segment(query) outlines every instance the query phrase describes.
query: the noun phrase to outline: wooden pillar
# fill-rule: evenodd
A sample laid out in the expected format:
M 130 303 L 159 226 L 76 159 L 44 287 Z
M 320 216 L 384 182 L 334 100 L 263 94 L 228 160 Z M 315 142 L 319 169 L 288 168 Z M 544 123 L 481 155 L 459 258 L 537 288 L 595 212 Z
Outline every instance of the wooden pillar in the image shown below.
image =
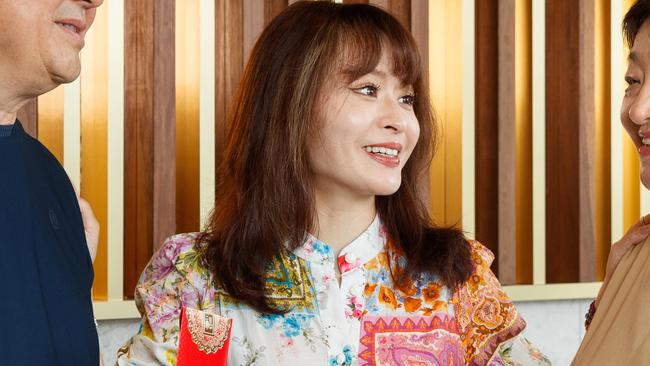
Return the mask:
M 593 180 L 594 106 L 593 82 L 594 74 L 594 46 L 593 37 L 594 7 L 588 0 L 573 1 L 547 0 L 546 5 L 546 172 L 547 181 L 546 237 L 547 281 L 553 283 L 588 281 L 595 279 L 595 249 Z
M 499 65 L 498 61 L 499 39 L 498 27 L 499 21 L 499 11 L 496 1 L 480 1 L 476 3 L 475 51 L 476 61 L 475 65 L 476 85 L 475 91 L 476 145 L 476 176 L 479 181 L 476 185 L 476 238 L 499 258 L 500 254 L 499 245 L 499 202 L 498 198 L 499 184 L 499 161 L 496 148 L 499 142 L 498 136 L 499 126 L 499 95 L 496 87 L 499 83 Z M 495 273 L 499 273 L 499 260 L 493 262 L 492 269 Z
M 175 2 L 171 0 L 130 0 L 125 3 L 125 119 L 125 195 L 125 212 L 124 233 L 125 237 L 124 282 L 125 296 L 132 296 L 134 287 L 141 272 L 153 253 L 162 243 L 165 238 L 175 233 L 175 110 L 174 69 L 174 32 Z

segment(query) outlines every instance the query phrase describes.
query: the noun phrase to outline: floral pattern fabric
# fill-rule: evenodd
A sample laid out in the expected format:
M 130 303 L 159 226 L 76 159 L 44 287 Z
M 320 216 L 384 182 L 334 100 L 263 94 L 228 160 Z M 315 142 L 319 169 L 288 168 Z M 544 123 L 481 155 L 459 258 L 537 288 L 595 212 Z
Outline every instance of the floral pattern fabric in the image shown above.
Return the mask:
M 196 246 L 198 233 L 180 234 L 167 239 L 143 272 L 136 289 L 136 304 L 142 316 L 141 330 L 118 353 L 117 365 L 175 365 L 179 331 L 179 319 L 182 306 L 206 311 L 232 319 L 231 339 L 227 365 L 241 366 L 282 365 L 326 365 L 330 366 L 415 364 L 422 365 L 546 365 L 551 363 L 521 335 L 525 323 L 489 269 L 494 256 L 478 242 L 471 242 L 475 270 L 469 282 L 455 291 L 441 285 L 435 275 L 421 274 L 398 287 L 393 282 L 390 264 L 404 264 L 405 260 L 392 246 L 380 219 L 376 218 L 367 230 L 335 256 L 328 245 L 310 236 L 303 245 L 293 251 L 285 250 L 274 259 L 268 269 L 266 279 L 272 304 L 290 311 L 284 315 L 262 314 L 245 304 L 239 303 L 218 287 L 209 271 L 200 264 L 201 253 Z M 341 270 L 341 284 L 336 281 L 335 265 Z

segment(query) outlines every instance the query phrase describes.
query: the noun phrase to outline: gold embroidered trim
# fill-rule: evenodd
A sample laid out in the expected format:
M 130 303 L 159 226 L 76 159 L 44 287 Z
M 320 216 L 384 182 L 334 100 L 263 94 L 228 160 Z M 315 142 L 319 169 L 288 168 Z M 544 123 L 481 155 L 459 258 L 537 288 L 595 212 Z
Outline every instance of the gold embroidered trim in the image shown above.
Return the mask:
M 199 349 L 207 354 L 214 353 L 221 349 L 228 338 L 230 325 L 230 319 L 195 309 L 185 308 L 188 325 L 188 329 L 191 335 L 193 341 Z

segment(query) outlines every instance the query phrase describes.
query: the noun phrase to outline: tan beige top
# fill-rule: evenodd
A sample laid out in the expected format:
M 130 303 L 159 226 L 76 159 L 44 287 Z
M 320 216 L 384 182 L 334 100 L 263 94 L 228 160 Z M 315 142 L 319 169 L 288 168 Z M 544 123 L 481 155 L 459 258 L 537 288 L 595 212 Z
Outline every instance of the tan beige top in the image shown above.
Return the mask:
M 615 271 L 598 307 L 592 322 L 578 351 L 572 364 L 576 366 L 588 365 L 592 366 L 603 365 L 650 365 L 650 237 L 645 242 L 633 248 L 623 257 Z

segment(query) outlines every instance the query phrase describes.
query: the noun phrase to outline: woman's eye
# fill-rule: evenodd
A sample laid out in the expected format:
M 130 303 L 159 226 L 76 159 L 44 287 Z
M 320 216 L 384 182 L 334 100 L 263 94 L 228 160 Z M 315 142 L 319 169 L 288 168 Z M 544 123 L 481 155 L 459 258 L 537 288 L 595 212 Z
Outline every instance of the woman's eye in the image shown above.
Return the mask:
M 631 77 L 627 76 L 625 78 L 625 82 L 630 86 L 634 84 L 640 83 L 639 82 L 639 81 Z
M 374 85 L 368 85 L 355 89 L 353 89 L 357 92 L 364 95 L 373 97 L 377 95 L 378 87 Z
M 410 105 L 413 105 L 415 101 L 415 96 L 413 95 L 406 95 L 399 98 L 399 102 L 402 103 Z

